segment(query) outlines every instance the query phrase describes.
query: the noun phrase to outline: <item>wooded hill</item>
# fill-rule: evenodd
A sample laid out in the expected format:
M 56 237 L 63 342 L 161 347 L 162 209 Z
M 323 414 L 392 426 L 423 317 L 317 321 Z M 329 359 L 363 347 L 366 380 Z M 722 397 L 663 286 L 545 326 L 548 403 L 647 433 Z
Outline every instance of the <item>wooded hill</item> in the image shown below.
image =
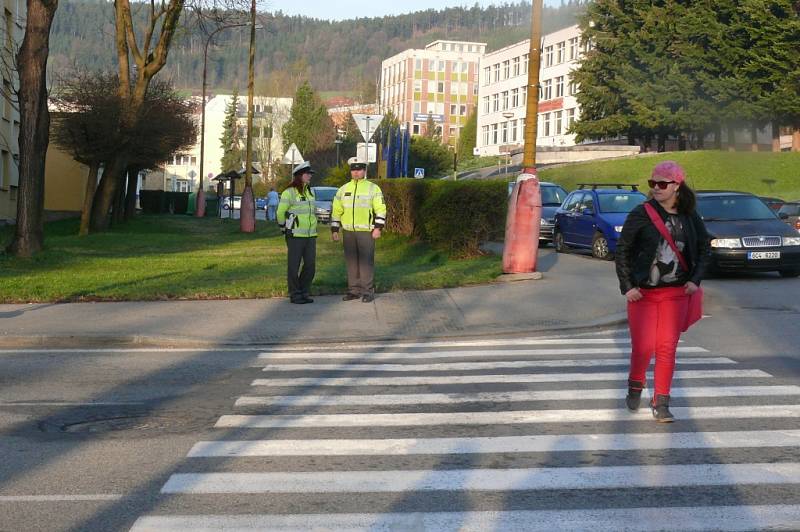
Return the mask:
M 382 60 L 408 48 L 420 48 L 436 39 L 454 39 L 487 42 L 489 52 L 525 39 L 530 35 L 531 2 L 486 7 L 434 9 L 404 15 L 337 21 L 321 20 L 275 12 L 262 14 L 261 23 L 266 26 L 257 36 L 256 71 L 258 79 L 308 79 L 315 89 L 322 91 L 358 91 L 372 95 Z M 51 32 L 50 73 L 76 66 L 82 69 L 115 69 L 113 4 L 100 0 L 61 0 Z M 238 85 L 242 89 L 246 84 L 248 31 L 230 28 L 218 35 L 219 46 L 209 53 L 209 87 L 213 90 L 226 90 Z M 170 76 L 177 87 L 195 89 L 201 85 L 204 36 L 191 25 L 190 17 L 185 15 L 163 75 Z M 543 32 L 548 33 L 575 23 L 587 4 L 582 0 L 568 0 L 558 7 L 544 7 Z M 284 92 L 289 97 L 295 88 L 279 82 L 270 92 Z M 144 16 L 145 4 L 140 4 L 139 15 Z

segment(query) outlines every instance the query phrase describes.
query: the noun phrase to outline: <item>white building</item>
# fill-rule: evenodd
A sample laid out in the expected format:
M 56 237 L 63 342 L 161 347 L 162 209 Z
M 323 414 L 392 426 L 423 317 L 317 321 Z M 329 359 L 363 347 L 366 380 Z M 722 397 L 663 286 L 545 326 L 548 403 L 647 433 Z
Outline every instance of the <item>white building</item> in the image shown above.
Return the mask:
M 413 134 L 423 134 L 429 117 L 441 128 L 442 140 L 446 142 L 454 141 L 477 103 L 479 62 L 486 49 L 486 43 L 438 40 L 428 45 L 423 49 L 409 49 L 382 61 L 379 101 L 382 112 L 392 111 L 401 124 L 409 123 Z
M 526 40 L 485 55 L 480 62 L 481 71 L 479 93 L 477 148 L 480 156 L 497 155 L 521 148 L 524 142 L 524 126 L 526 110 L 530 40 Z M 577 87 L 571 80 L 570 74 L 578 65 L 581 52 L 579 27 L 575 25 L 544 36 L 541 61 L 537 146 L 571 146 L 575 144 L 574 135 L 565 134 L 568 128 L 577 118 L 579 111 L 576 99 Z
M 258 179 L 271 178 L 274 165 L 279 164 L 283 156 L 282 128 L 289 118 L 293 99 L 256 96 L 254 100 L 253 166 L 262 173 L 254 177 Z M 199 110 L 196 116 L 198 127 L 198 138 L 196 144 L 190 149 L 174 155 L 172 160 L 162 168 L 147 174 L 141 188 L 152 190 L 161 190 L 187 192 L 195 191 L 199 185 L 200 131 L 200 115 Z M 223 151 L 220 140 L 222 135 L 226 109 L 232 99 L 232 95 L 214 95 L 206 102 L 206 116 L 204 157 L 205 189 L 213 188 L 212 178 L 220 173 Z M 246 96 L 239 95 L 237 112 L 238 132 L 243 158 L 246 141 L 247 105 Z
M 24 32 L 25 2 L 17 0 L 4 0 L 2 32 L 3 41 L 2 56 L 2 89 L 2 120 L 0 120 L 0 222 L 16 220 L 17 194 L 19 175 L 18 168 L 19 152 L 18 141 L 20 130 L 20 119 L 16 96 L 16 92 L 19 82 L 16 70 L 10 67 L 14 62 L 14 54 L 21 42 Z

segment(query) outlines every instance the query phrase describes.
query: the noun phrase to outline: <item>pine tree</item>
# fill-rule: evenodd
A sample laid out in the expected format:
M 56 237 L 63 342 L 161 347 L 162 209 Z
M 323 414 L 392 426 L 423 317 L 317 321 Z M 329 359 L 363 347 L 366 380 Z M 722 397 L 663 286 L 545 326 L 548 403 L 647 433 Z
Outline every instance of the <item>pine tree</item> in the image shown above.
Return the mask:
M 469 116 L 465 124 L 461 129 L 458 141 L 457 153 L 459 162 L 473 158 L 473 151 L 476 145 L 477 133 L 477 109 L 475 109 Z
M 231 171 L 239 171 L 242 167 L 242 151 L 240 145 L 237 116 L 239 103 L 238 94 L 238 89 L 234 89 L 231 99 L 226 106 L 225 116 L 223 124 L 223 132 L 220 138 L 221 146 L 223 150 L 223 156 L 221 162 L 221 171 L 224 173 Z
M 283 132 L 284 149 L 288 149 L 293 142 L 306 159 L 311 159 L 311 154 L 331 147 L 335 138 L 335 128 L 325 106 L 307 81 L 298 88 L 291 108 L 289 120 L 283 125 Z

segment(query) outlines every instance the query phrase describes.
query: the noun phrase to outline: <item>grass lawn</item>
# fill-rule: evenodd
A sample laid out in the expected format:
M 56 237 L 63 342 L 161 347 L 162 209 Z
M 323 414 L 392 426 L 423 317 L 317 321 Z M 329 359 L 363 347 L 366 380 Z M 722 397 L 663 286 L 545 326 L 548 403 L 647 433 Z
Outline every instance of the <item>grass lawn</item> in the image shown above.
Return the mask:
M 20 259 L 0 254 L 0 303 L 20 302 L 248 298 L 286 296 L 286 244 L 275 226 L 259 222 L 256 234 L 240 234 L 238 221 L 211 218 L 199 219 L 186 216 L 167 216 L 143 215 L 129 223 L 106 233 L 77 237 L 78 221 L 72 220 L 50 223 L 46 229 L 45 251 L 31 259 Z M 424 244 L 410 242 L 407 238 L 386 234 L 378 241 L 376 255 L 376 287 L 378 291 L 438 288 L 488 282 L 501 273 L 501 259 L 493 255 L 464 260 L 454 260 Z M 321 226 L 317 252 L 317 272 L 312 291 L 316 294 L 345 293 L 346 277 L 341 243 L 331 243 L 327 226 Z M 10 239 L 11 231 L 6 227 L 0 234 L 4 243 Z
M 800 153 L 783 152 L 779 153 L 759 152 L 694 151 L 690 152 L 674 152 L 605 161 L 572 164 L 559 167 L 542 169 L 540 175 L 542 180 L 558 183 L 568 190 L 575 190 L 577 183 L 605 182 L 610 183 L 638 183 L 646 193 L 645 183 L 656 163 L 665 160 L 676 160 L 686 169 L 690 186 L 696 189 L 718 189 L 744 191 L 767 196 L 775 196 L 788 200 L 800 200 Z

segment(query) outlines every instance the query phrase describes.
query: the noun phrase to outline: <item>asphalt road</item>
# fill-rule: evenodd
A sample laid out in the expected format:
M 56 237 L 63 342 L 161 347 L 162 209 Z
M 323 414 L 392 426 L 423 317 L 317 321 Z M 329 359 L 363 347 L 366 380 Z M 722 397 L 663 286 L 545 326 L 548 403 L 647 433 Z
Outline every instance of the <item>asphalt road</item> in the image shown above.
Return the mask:
M 709 317 L 685 335 L 673 406 L 679 422 L 657 426 L 645 411 L 633 416 L 622 410 L 626 349 L 626 331 L 605 331 L 546 340 L 516 336 L 470 345 L 469 338 L 429 345 L 380 344 L 370 348 L 306 346 L 310 353 L 285 352 L 258 357 L 262 350 L 4 351 L 0 360 L 0 531 L 77 530 L 188 530 L 236 525 L 242 529 L 291 528 L 531 530 L 534 522 L 543 529 L 615 530 L 635 522 L 670 529 L 710 526 L 748 530 L 781 523 L 800 530 L 800 416 L 799 281 L 756 275 L 708 280 Z M 586 274 L 607 276 L 612 265 L 585 258 Z M 188 521 L 170 521 L 169 516 L 188 516 Z

